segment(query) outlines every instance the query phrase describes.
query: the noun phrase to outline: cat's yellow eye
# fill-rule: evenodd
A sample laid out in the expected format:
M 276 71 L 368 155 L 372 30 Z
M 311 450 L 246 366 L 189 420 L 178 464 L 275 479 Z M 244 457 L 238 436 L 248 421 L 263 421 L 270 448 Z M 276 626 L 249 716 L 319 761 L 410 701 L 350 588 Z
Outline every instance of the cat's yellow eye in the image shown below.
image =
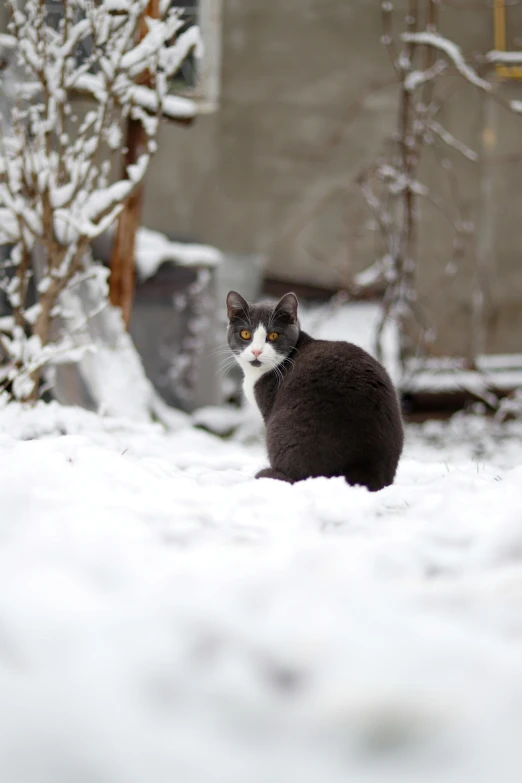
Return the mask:
M 251 338 L 251 332 L 248 330 L 245 329 L 240 332 L 241 339 L 248 340 Z
M 274 341 L 278 338 L 279 334 L 275 331 L 268 334 L 268 340 L 273 341 Z

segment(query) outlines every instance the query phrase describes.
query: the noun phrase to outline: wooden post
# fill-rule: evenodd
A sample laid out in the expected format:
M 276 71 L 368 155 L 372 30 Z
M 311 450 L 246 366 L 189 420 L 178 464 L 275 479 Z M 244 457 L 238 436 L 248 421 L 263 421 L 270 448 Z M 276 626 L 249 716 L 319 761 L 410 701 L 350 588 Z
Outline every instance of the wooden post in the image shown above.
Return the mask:
M 127 200 L 119 217 L 111 259 L 111 271 L 109 285 L 110 304 L 121 308 L 124 322 L 128 330 L 131 316 L 135 284 L 135 245 L 136 235 L 140 222 L 143 192 L 142 183 Z M 134 164 L 145 149 L 146 135 L 141 121 L 128 117 L 126 133 L 126 151 L 123 169 L 123 177 L 127 176 L 127 166 Z M 159 0 L 150 0 L 146 14 L 149 18 L 159 18 Z M 151 75 L 147 73 L 137 78 L 139 82 L 151 88 Z M 139 34 L 139 40 L 143 39 L 148 32 L 144 19 L 141 20 Z
M 111 271 L 109 285 L 111 304 L 121 308 L 124 322 L 127 328 L 129 327 L 135 283 L 135 244 L 136 234 L 140 221 L 143 186 L 139 186 L 127 200 L 118 219 L 115 239 L 111 257 Z M 127 151 L 125 157 L 125 168 L 136 161 L 142 148 L 144 132 L 140 122 L 129 117 L 127 125 L 126 141 Z

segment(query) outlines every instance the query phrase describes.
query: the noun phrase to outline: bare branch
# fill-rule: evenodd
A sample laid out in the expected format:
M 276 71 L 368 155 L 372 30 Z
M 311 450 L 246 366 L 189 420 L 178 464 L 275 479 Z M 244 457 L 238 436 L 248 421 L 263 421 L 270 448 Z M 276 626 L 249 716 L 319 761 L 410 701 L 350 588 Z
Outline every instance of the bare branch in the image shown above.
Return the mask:
M 433 47 L 444 53 L 451 61 L 459 73 L 471 83 L 488 93 L 493 89 L 491 83 L 481 78 L 466 62 L 459 47 L 451 41 L 437 33 L 423 32 L 419 32 L 413 33 L 408 31 L 401 35 L 402 40 L 411 44 L 418 44 Z
M 467 145 L 457 139 L 439 123 L 433 120 L 428 120 L 427 127 L 434 133 L 448 146 L 457 151 L 467 159 L 473 162 L 477 162 L 479 159 L 479 155 Z

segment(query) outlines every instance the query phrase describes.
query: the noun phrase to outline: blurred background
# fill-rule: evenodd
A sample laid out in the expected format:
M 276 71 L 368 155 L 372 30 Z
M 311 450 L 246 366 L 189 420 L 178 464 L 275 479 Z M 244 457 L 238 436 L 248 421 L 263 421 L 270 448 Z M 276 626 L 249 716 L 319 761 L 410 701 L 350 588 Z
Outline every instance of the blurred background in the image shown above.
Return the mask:
M 114 46 L 89 62 L 95 32 L 132 23 L 128 58 L 161 25 L 159 0 L 21 0 L 18 17 L 32 8 L 26 27 L 9 26 L 3 2 L 0 11 L 0 783 L 461 783 L 519 783 L 522 715 L 522 0 L 179 0 L 184 20 L 174 36 L 155 37 L 157 61 L 185 38 L 186 49 L 169 85 L 170 115 L 163 118 L 145 183 L 128 196 L 140 145 L 129 104 L 142 110 L 143 126 L 152 125 L 156 106 L 136 101 L 138 83 L 150 100 L 153 56 L 129 71 L 114 123 L 104 125 L 105 157 L 82 156 L 103 137 L 79 132 L 87 112 L 102 115 Z M 398 388 L 407 421 L 407 444 L 395 484 L 378 493 L 323 478 L 289 484 L 251 479 L 266 462 L 259 414 L 243 402 L 240 376 L 226 344 L 226 293 L 233 288 L 250 301 L 297 292 L 302 327 L 315 337 L 353 341 L 382 359 Z M 12 52 L 27 48 L 40 14 L 48 24 L 47 74 L 64 73 L 63 11 L 74 12 L 78 45 L 71 64 L 96 87 L 79 95 L 74 79 L 61 105 L 66 120 L 49 130 L 49 96 L 36 41 L 30 81 Z M 89 193 L 111 209 L 111 227 L 85 196 L 83 166 L 101 169 Z M 84 25 L 92 8 L 106 12 L 97 28 Z M 122 193 L 116 214 L 107 195 L 116 182 Z M 20 124 L 15 123 L 23 92 L 30 93 Z M 77 204 L 62 195 L 72 183 Z M 67 404 L 34 404 L 40 396 Z M 490 415 L 451 414 L 462 409 Z
M 188 26 L 199 25 L 205 49 L 201 59 L 191 54 L 176 77 L 171 91 L 196 101 L 196 117 L 162 124 L 142 198 L 141 225 L 136 248 L 137 277 L 130 329 L 149 375 L 166 402 L 189 410 L 238 398 L 234 380 L 221 383 L 215 348 L 224 341 L 224 296 L 229 288 L 236 288 L 249 300 L 296 291 L 304 307 L 321 305 L 325 321 L 342 307 L 362 327 L 368 346 L 384 359 L 380 335 L 391 329 L 395 334 L 396 367 L 393 371 L 410 416 L 445 415 L 478 399 L 491 408 L 522 384 L 521 176 L 522 172 L 522 5 L 512 0 L 399 0 L 395 3 L 365 0 L 176 0 Z M 103 236 L 94 247 L 95 255 L 108 262 L 111 243 Z M 435 37 L 408 43 L 408 34 Z M 336 334 L 344 340 L 352 337 L 337 325 Z M 511 58 L 495 57 L 495 52 L 511 52 Z

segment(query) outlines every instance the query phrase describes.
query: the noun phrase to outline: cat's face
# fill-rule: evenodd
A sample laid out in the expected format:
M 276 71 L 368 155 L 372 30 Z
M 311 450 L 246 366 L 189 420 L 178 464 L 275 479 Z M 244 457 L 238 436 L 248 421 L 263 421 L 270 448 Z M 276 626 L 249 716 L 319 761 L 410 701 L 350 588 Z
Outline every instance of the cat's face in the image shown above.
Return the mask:
M 249 304 L 238 292 L 232 291 L 227 296 L 227 308 L 229 320 L 227 335 L 228 343 L 237 361 L 245 372 L 262 374 L 278 366 L 288 357 L 297 342 L 300 331 L 297 314 L 297 297 L 292 293 L 287 294 L 274 306 L 265 303 L 257 304 Z

